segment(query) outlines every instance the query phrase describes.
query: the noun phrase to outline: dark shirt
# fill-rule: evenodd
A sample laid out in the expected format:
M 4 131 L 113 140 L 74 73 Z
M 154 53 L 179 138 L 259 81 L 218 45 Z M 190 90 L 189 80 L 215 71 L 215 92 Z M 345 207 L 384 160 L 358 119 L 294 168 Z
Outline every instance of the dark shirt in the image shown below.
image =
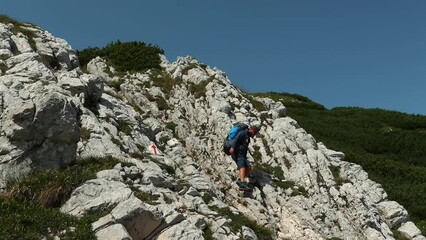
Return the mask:
M 248 147 L 250 142 L 250 139 L 248 129 L 241 131 L 230 141 L 230 147 L 233 148 L 234 148 L 235 154 L 234 152 L 235 158 L 236 158 L 240 156 L 246 157 L 248 151 Z

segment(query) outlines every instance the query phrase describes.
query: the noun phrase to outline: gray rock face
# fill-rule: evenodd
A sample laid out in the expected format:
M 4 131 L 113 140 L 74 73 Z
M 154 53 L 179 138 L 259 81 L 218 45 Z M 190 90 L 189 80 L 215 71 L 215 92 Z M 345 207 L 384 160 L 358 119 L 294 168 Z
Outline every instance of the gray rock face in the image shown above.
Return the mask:
M 0 155 L 0 188 L 4 187 L 4 182 L 11 177 L 16 177 L 31 171 L 41 171 L 53 168 L 60 168 L 75 162 L 77 145 L 80 139 L 79 117 L 80 113 L 79 104 L 72 99 L 67 93 L 56 84 L 56 71 L 62 69 L 67 71 L 78 67 L 78 61 L 72 49 L 64 40 L 56 38 L 45 31 L 29 25 L 26 28 L 37 36 L 34 40 L 38 47 L 36 51 L 30 47 L 28 38 L 21 33 L 15 35 L 12 31 L 14 26 L 0 23 L 2 56 L 5 68 L 0 77 L 0 144 L 1 148 Z M 53 62 L 62 67 L 56 68 L 52 66 Z
M 89 213 L 93 213 L 109 207 L 114 206 L 130 198 L 133 192 L 122 182 L 110 181 L 103 179 L 95 179 L 87 182 L 83 185 L 76 189 L 73 193 L 70 199 L 61 207 L 61 211 L 67 213 L 74 215 L 80 216 Z
M 12 169 L 23 160 L 31 163 L 29 167 L 34 170 L 39 171 L 54 168 L 59 168 L 70 164 L 75 161 L 77 145 L 80 135 L 80 129 L 78 125 L 78 108 L 63 95 L 55 92 L 50 93 L 48 92 L 41 95 L 36 95 L 34 98 L 26 100 L 22 99 L 10 103 L 6 102 L 7 108 L 3 111 L 2 118 L 1 130 L 6 148 L 0 155 L 0 167 L 3 171 L 3 177 L 7 179 L 9 171 L 14 176 L 14 172 L 7 169 Z
M 96 236 L 98 239 L 102 239 L 121 240 L 132 240 L 132 238 L 129 234 L 124 226 L 120 224 L 116 224 L 109 226 L 96 232 Z
M 77 159 L 85 160 L 110 156 L 120 159 L 123 163 L 97 173 L 95 177 L 73 191 L 71 198 L 60 208 L 62 212 L 77 216 L 106 210 L 110 213 L 91 224 L 99 239 L 200 239 L 210 237 L 214 239 L 263 239 L 259 235 L 264 227 L 269 229 L 271 239 L 394 239 L 392 230 L 396 229 L 409 239 L 424 239 L 419 230 L 409 219 L 407 211 L 400 205 L 387 199 L 387 194 L 380 185 L 370 180 L 367 174 L 360 166 L 344 161 L 345 154 L 329 149 L 300 127 L 296 121 L 286 116 L 285 105 L 267 98 L 256 98 L 257 102 L 264 105 L 260 113 L 243 93 L 233 86 L 224 72 L 200 63 L 192 57 L 182 57 L 171 63 L 161 55 L 163 69 L 157 77 L 173 86 L 165 87 L 151 78 L 151 72 L 128 74 L 124 77 L 114 76 L 114 69 L 101 58 L 95 58 L 87 66 L 89 74 L 81 72 L 75 53 L 66 42 L 35 26 L 26 27 L 36 35 L 33 46 L 25 35 L 12 32 L 14 26 L 0 23 L 0 189 L 9 177 L 22 176 L 29 172 L 58 168 L 71 164 Z M 231 158 L 222 154 L 223 139 L 232 124 L 239 121 L 259 125 L 262 135 L 252 140 L 248 161 L 263 168 L 255 168 L 248 181 L 255 186 L 251 194 L 242 195 L 234 182 L 237 175 L 236 166 Z M 121 81 L 120 90 L 108 86 L 108 81 Z M 335 179 L 330 169 L 339 169 L 341 179 Z M 251 221 L 250 228 L 237 222 L 244 218 L 245 222 Z

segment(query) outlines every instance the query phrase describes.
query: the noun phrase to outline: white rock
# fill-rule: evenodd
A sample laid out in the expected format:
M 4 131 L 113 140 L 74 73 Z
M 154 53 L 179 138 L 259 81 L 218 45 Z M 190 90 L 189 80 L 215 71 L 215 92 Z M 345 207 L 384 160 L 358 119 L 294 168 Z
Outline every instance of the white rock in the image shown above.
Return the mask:
M 96 234 L 97 239 L 102 240 L 132 240 L 132 238 L 122 224 L 114 224 L 98 231 Z
M 416 236 L 420 236 L 421 234 L 421 232 L 416 226 L 413 222 L 405 222 L 407 223 L 403 223 L 399 229 L 398 227 L 398 231 L 402 233 L 406 238 L 411 239 L 415 238 Z

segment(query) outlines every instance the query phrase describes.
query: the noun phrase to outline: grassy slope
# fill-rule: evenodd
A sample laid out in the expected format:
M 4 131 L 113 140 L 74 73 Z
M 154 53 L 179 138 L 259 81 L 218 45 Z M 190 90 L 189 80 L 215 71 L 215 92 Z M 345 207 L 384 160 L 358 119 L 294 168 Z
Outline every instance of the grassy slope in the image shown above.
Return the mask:
M 308 131 L 319 141 L 323 142 L 328 148 L 341 151 L 347 155 L 346 160 L 361 165 L 371 179 L 381 184 L 389 195 L 389 199 L 397 201 L 407 209 L 412 219 L 421 230 L 426 235 L 426 116 L 405 114 L 399 112 L 376 109 L 348 108 L 336 108 L 328 110 L 321 105 L 299 95 L 291 94 L 265 93 L 253 94 L 259 96 L 268 96 L 283 103 L 287 108 L 288 116 L 298 121 L 299 125 Z

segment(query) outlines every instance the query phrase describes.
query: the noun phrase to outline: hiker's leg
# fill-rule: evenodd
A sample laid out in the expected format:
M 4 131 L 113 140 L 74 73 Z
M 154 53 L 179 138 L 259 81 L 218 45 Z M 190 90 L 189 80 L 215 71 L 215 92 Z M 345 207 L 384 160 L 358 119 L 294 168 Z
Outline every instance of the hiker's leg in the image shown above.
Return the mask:
M 245 176 L 243 177 L 248 178 L 251 171 L 251 167 L 248 163 L 248 165 L 245 169 L 245 173 L 244 174 Z
M 246 170 L 246 168 L 244 167 L 239 169 L 239 174 L 240 180 L 241 182 L 245 182 L 245 178 L 246 174 L 245 176 Z
M 241 182 L 244 182 L 245 180 L 245 176 L 247 164 L 247 161 L 245 157 L 240 155 L 237 155 L 235 161 L 236 159 L 237 168 L 239 172 L 239 178 Z
M 251 168 L 249 163 L 247 159 L 248 158 L 242 157 L 238 159 L 240 161 L 238 161 L 240 169 L 239 170 L 240 178 L 241 182 L 246 182 L 246 177 L 248 177 L 248 173 L 250 172 Z

